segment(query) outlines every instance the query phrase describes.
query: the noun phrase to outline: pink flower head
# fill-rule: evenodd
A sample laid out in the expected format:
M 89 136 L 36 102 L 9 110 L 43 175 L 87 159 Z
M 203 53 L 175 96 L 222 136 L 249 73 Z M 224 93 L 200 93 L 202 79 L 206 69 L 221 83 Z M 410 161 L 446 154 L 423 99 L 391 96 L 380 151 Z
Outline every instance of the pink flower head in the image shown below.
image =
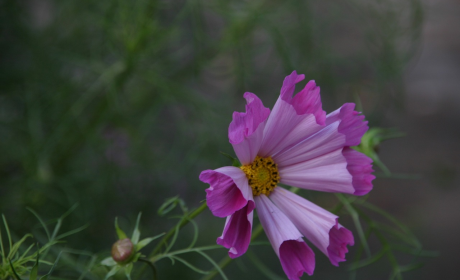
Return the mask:
M 327 115 L 322 109 L 320 90 L 313 81 L 308 82 L 304 88 L 293 97 L 296 84 L 304 79 L 304 75 L 298 75 L 295 70 L 284 80 L 280 96 L 271 112 L 255 94 L 247 92 L 243 95 L 247 101 L 245 113 L 234 112 L 232 121 L 229 127 L 229 139 L 242 166 L 238 167 L 224 167 L 214 170 L 206 170 L 201 173 L 200 180 L 211 185 L 206 191 L 209 208 L 215 216 L 227 218 L 222 236 L 217 239 L 217 243 L 229 249 L 229 257 L 237 258 L 246 252 L 250 242 L 253 218 L 253 209 L 257 208 L 260 221 L 274 250 L 279 257 L 282 267 L 289 279 L 299 279 L 304 273 L 313 274 L 315 263 L 314 252 L 304 241 L 303 236 L 328 257 L 333 265 L 345 260 L 345 255 L 348 251 L 347 246 L 355 244 L 352 233 L 338 223 L 338 217 L 301 197 L 279 186 L 280 183 L 306 189 L 329 192 L 338 192 L 357 195 L 367 194 L 372 188 L 373 172 L 370 158 L 350 148 L 359 144 L 368 127 L 364 117 L 354 110 L 355 104 L 347 103 L 335 111 Z

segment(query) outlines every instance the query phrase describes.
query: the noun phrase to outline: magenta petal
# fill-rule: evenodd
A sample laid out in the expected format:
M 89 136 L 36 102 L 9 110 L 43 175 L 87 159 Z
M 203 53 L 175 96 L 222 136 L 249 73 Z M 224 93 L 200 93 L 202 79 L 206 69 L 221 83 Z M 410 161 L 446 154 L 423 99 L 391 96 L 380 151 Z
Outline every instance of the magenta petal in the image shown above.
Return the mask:
M 263 195 L 255 196 L 256 207 L 260 221 L 271 244 L 275 252 L 280 259 L 283 269 L 290 280 L 291 279 L 298 279 L 305 272 L 310 275 L 313 273 L 315 265 L 314 253 L 305 243 L 302 239 L 302 235 L 295 226 L 285 214 L 273 204 L 267 196 Z
M 296 71 L 294 71 L 284 79 L 283 84 L 281 91 L 280 98 L 285 101 L 292 105 L 295 109 L 298 115 L 312 114 L 315 115 L 317 123 L 323 125 L 325 124 L 326 114 L 322 109 L 322 105 L 320 95 L 320 88 L 316 86 L 316 82 L 312 80 L 307 83 L 303 90 L 302 90 L 293 97 L 292 98 L 295 88 L 295 84 L 303 80 L 305 76 L 302 74 L 298 76 Z
M 302 115 L 309 114 L 313 114 L 316 118 L 317 123 L 323 125 L 325 124 L 326 117 L 326 113 L 322 109 L 322 104 L 320 94 L 320 88 L 316 86 L 315 80 L 310 80 L 306 85 L 303 90 L 296 94 L 292 99 L 291 103 L 296 110 L 297 114 Z
M 231 215 L 245 206 L 249 200 L 252 200 L 252 191 L 248 184 L 246 176 L 241 169 L 234 167 L 224 167 L 214 170 L 206 170 L 201 173 L 199 178 L 202 182 L 210 184 L 210 186 L 206 191 L 207 204 L 212 213 L 216 216 L 221 217 L 226 217 Z
M 345 255 L 348 251 L 347 245 L 354 245 L 354 238 L 351 232 L 337 223 L 334 227 L 332 227 L 329 233 L 329 245 L 327 249 L 330 261 L 333 265 L 338 266 L 338 262 L 345 261 Z
M 263 131 L 265 126 L 265 122 L 270 113 L 269 109 L 264 107 L 262 101 L 253 93 L 246 92 L 243 97 L 247 100 L 246 113 L 233 112 L 233 120 L 230 124 L 228 134 L 230 142 L 233 146 L 236 154 L 242 164 L 247 164 L 252 162 L 258 153 L 263 137 Z
M 340 124 L 338 129 L 340 133 L 344 134 L 346 137 L 346 142 L 343 146 L 355 146 L 360 144 L 361 139 L 364 134 L 368 129 L 367 121 L 364 121 L 364 115 L 360 115 L 358 111 L 354 111 L 355 104 L 351 103 L 345 103 L 342 107 L 331 113 L 327 115 L 326 120 L 327 125 L 333 122 L 340 120 Z
M 290 75 L 286 76 L 283 82 L 282 88 L 281 89 L 280 96 L 283 100 L 288 101 L 291 99 L 295 89 L 295 84 L 305 79 L 305 75 L 303 74 L 298 75 L 296 71 L 294 70 Z
M 280 247 L 280 261 L 283 269 L 289 279 L 295 280 L 299 279 L 305 271 L 308 275 L 312 275 L 314 270 L 315 264 L 314 252 L 312 250 L 303 240 L 288 240 L 284 241 Z
M 352 183 L 355 190 L 354 195 L 364 195 L 373 189 L 372 180 L 375 179 L 375 176 L 371 174 L 374 170 L 372 168 L 372 159 L 361 153 L 348 147 L 343 149 L 342 153 L 346 159 L 347 163 L 347 169 L 353 178 Z
M 250 242 L 251 236 L 252 227 L 253 219 L 253 210 L 255 206 L 253 201 L 249 201 L 247 205 L 243 208 L 237 211 L 233 214 L 227 218 L 223 233 L 221 237 L 217 238 L 217 244 L 221 245 L 229 249 L 229 255 L 232 259 L 240 256 L 244 254 L 247 250 Z
M 353 237 L 352 233 L 337 223 L 338 217 L 324 209 L 305 199 L 291 192 L 278 186 L 272 193 L 270 197 L 278 208 L 289 218 L 304 236 L 326 255 L 328 256 L 332 264 L 337 265 L 338 261 L 343 261 L 347 251 L 346 244 L 353 245 Z
M 301 92 L 294 97 L 292 97 L 296 85 L 294 84 L 304 79 L 304 75 L 299 75 L 294 71 L 291 75 L 287 76 L 284 81 L 280 96 L 277 101 L 266 123 L 264 134 L 264 139 L 258 155 L 265 156 L 273 156 L 282 151 L 288 149 L 309 136 L 315 133 L 323 127 L 325 122 L 325 113 L 321 107 L 321 102 L 319 92 L 319 87 L 316 86 L 314 81 L 310 81 Z

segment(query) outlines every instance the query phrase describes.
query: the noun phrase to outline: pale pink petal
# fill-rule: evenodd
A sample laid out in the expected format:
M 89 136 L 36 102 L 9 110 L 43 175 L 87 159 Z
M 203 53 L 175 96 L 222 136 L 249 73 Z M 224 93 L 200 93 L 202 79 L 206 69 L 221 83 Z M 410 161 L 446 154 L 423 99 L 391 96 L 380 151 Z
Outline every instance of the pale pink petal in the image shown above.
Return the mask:
M 329 258 L 333 265 L 338 266 L 338 262 L 346 261 L 345 255 L 348 251 L 347 245 L 354 246 L 354 238 L 351 232 L 347 229 L 337 223 L 334 227 L 332 227 L 329 233 L 329 245 L 327 249 Z
M 280 96 L 275 105 L 266 124 L 264 134 L 264 138 L 259 155 L 266 157 L 275 155 L 281 151 L 290 147 L 312 134 L 321 129 L 325 122 L 325 112 L 322 110 L 319 90 L 314 81 L 310 81 L 301 92 L 292 98 L 296 83 L 304 79 L 304 75 L 299 75 L 294 71 L 291 75 L 287 76 L 284 81 Z
M 335 150 L 340 149 L 344 146 L 346 139 L 345 135 L 339 133 L 338 128 L 340 124 L 339 122 L 333 122 L 312 135 L 311 135 L 300 142 L 296 145 L 272 157 L 280 169 L 287 166 L 311 160 Z
M 347 169 L 352 176 L 353 176 L 352 183 L 355 190 L 354 195 L 364 195 L 373 189 L 372 180 L 375 179 L 375 176 L 371 174 L 374 170 L 372 168 L 372 159 L 363 154 L 348 147 L 343 149 L 342 153 L 346 159 L 347 163 Z
M 297 195 L 278 186 L 272 193 L 270 197 L 275 204 L 293 223 L 301 233 L 330 259 L 331 263 L 337 266 L 339 261 L 345 261 L 345 252 L 348 252 L 346 245 L 354 245 L 352 233 L 337 223 L 338 217 L 324 209 Z
M 278 165 L 280 177 L 281 177 L 280 182 L 284 184 L 301 188 L 327 192 L 339 192 L 351 194 L 354 194 L 356 190 L 353 185 L 353 177 L 347 169 L 347 161 L 342 153 L 342 149 L 338 149 L 327 154 L 322 155 L 307 161 L 287 166 Z
M 221 245 L 229 249 L 229 255 L 232 259 L 240 256 L 244 254 L 247 250 L 250 242 L 251 236 L 252 227 L 253 219 L 253 210 L 255 206 L 253 201 L 249 201 L 247 205 L 233 214 L 227 218 L 223 233 L 221 237 L 217 238 L 217 244 Z
M 210 186 L 206 191 L 207 204 L 212 213 L 216 216 L 221 217 L 227 217 L 247 205 L 248 201 L 253 200 L 252 190 L 249 186 L 245 173 L 240 169 L 236 167 L 223 167 L 215 170 L 206 170 L 201 173 L 199 178 L 202 182 L 210 184 Z
M 264 195 L 255 196 L 256 209 L 257 208 L 260 221 L 271 244 L 275 252 L 279 258 L 284 271 L 289 279 L 298 279 L 305 272 L 310 275 L 313 274 L 315 263 L 314 254 L 310 247 L 302 240 L 302 236 L 292 222 L 288 219 L 286 215 L 282 212 Z
M 340 124 L 338 128 L 339 132 L 346 136 L 346 141 L 344 146 L 355 146 L 360 144 L 361 139 L 364 134 L 368 129 L 367 121 L 364 121 L 364 115 L 360 115 L 358 111 L 354 111 L 355 104 L 351 103 L 345 103 L 342 107 L 331 113 L 327 115 L 326 120 L 326 125 L 330 124 L 334 122 L 340 121 Z
M 228 135 L 229 135 L 229 140 L 233 147 L 238 158 L 242 164 L 248 164 L 252 162 L 256 156 L 262 143 L 264 127 L 265 127 L 265 122 L 270 113 L 269 109 L 264 107 L 262 101 L 253 93 L 246 92 L 243 97 L 247 100 L 246 113 L 234 112 L 233 115 L 233 121 L 230 123 Z

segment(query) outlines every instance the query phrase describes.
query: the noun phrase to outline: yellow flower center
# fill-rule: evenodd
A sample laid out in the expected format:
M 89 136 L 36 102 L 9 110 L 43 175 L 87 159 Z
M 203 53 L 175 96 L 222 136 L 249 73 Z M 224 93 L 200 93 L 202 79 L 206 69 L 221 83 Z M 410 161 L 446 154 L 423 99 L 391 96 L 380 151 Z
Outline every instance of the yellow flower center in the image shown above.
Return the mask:
M 246 175 L 248 182 L 251 187 L 253 191 L 253 195 L 257 196 L 261 194 L 269 195 L 277 185 L 279 183 L 280 179 L 277 166 L 271 157 L 264 158 L 257 156 L 254 161 L 250 164 L 241 166 L 240 168 Z

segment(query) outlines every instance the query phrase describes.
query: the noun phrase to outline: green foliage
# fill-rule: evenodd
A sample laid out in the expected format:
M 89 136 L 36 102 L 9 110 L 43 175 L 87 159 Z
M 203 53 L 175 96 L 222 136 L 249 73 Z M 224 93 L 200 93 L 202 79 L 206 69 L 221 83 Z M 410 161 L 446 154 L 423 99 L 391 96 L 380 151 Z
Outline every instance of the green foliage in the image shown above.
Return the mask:
M 131 280 L 131 272 L 133 268 L 133 263 L 134 263 L 140 260 L 140 258 L 144 257 L 140 251 L 144 247 L 156 239 L 164 235 L 164 233 L 151 237 L 145 238 L 139 241 L 140 237 L 140 232 L 139 227 L 142 213 L 139 213 L 136 222 L 132 235 L 130 240 L 134 246 L 134 250 L 129 258 L 121 263 L 115 261 L 112 257 L 108 257 L 102 260 L 101 264 L 110 268 L 110 269 L 105 276 L 105 279 L 108 279 L 116 274 L 121 270 L 123 271 L 127 279 Z M 123 230 L 118 226 L 118 218 L 115 218 L 115 229 L 119 240 L 127 238 L 127 236 Z
M 329 110 L 357 96 L 362 100 L 362 110 L 373 125 L 382 123 L 388 111 L 400 107 L 403 99 L 401 77 L 404 66 L 414 53 L 419 43 L 423 16 L 420 1 L 309 1 L 297 0 L 277 1 L 200 1 L 113 0 L 27 1 L 0 1 L 0 46 L 2 61 L 0 65 L 0 181 L 1 188 L 0 205 L 17 232 L 30 232 L 28 206 L 48 217 L 54 217 L 56 213 L 65 213 L 78 202 L 80 206 L 64 224 L 63 218 L 45 222 L 32 210 L 45 232 L 33 233 L 40 244 L 55 243 L 52 247 L 40 246 L 40 264 L 61 252 L 56 242 L 65 238 L 69 243 L 59 262 L 73 267 L 71 276 L 54 271 L 60 277 L 75 279 L 99 279 L 108 271 L 97 266 L 99 259 L 95 253 L 107 247 L 107 236 L 112 236 L 112 218 L 142 211 L 151 220 L 157 210 L 165 217 L 179 207 L 181 212 L 166 242 L 161 241 L 157 254 L 173 254 L 173 245 L 178 247 L 181 226 L 192 223 L 191 248 L 203 241 L 215 240 L 215 230 L 195 233 L 196 226 L 214 228 L 210 223 L 195 225 L 184 202 L 176 196 L 164 204 L 164 197 L 179 195 L 197 203 L 204 198 L 203 186 L 197 179 L 200 170 L 228 164 L 227 159 L 215 155 L 222 149 L 224 155 L 232 152 L 226 134 L 232 111 L 243 110 L 243 93 L 249 90 L 259 95 L 269 107 L 276 99 L 284 76 L 295 70 L 321 85 L 323 105 Z M 170 219 L 157 219 L 144 227 L 147 233 L 170 227 Z M 169 257 L 182 259 L 196 268 L 211 264 L 193 263 L 178 253 Z M 18 267 L 17 274 L 23 276 L 37 259 L 34 255 L 28 262 L 25 271 Z M 138 240 L 136 251 L 153 240 L 148 239 Z M 178 278 L 188 276 L 175 270 L 167 270 Z M 374 161 L 386 172 L 375 153 Z M 83 231 L 81 225 L 88 223 L 91 229 Z M 240 165 L 233 158 L 233 166 Z M 4 270 L 10 267 L 7 260 Z
M 25 245 L 28 239 L 34 237 L 29 232 L 16 242 L 13 241 L 11 232 L 6 219 L 4 215 L 2 214 L 4 228 L 7 235 L 8 245 L 8 251 L 5 245 L 0 229 L 0 242 L 1 256 L 0 279 L 12 279 L 21 280 L 28 273 L 28 279 L 35 280 L 46 280 L 54 270 L 61 256 L 62 250 L 57 256 L 54 263 L 46 260 L 44 258 L 52 247 L 57 247 L 59 243 L 63 242 L 63 238 L 81 231 L 85 227 L 83 227 L 58 235 L 60 226 L 61 226 L 63 220 L 73 209 L 59 218 L 57 223 L 53 231 L 53 235 L 49 236 L 49 231 L 47 226 L 36 212 L 31 209 L 29 209 L 37 218 L 42 225 L 48 237 L 48 241 L 40 248 L 37 242 L 29 245 Z M 42 264 L 52 266 L 47 273 L 39 278 L 39 265 Z M 35 252 L 31 252 L 35 246 Z M 34 263 L 31 268 L 30 263 Z

